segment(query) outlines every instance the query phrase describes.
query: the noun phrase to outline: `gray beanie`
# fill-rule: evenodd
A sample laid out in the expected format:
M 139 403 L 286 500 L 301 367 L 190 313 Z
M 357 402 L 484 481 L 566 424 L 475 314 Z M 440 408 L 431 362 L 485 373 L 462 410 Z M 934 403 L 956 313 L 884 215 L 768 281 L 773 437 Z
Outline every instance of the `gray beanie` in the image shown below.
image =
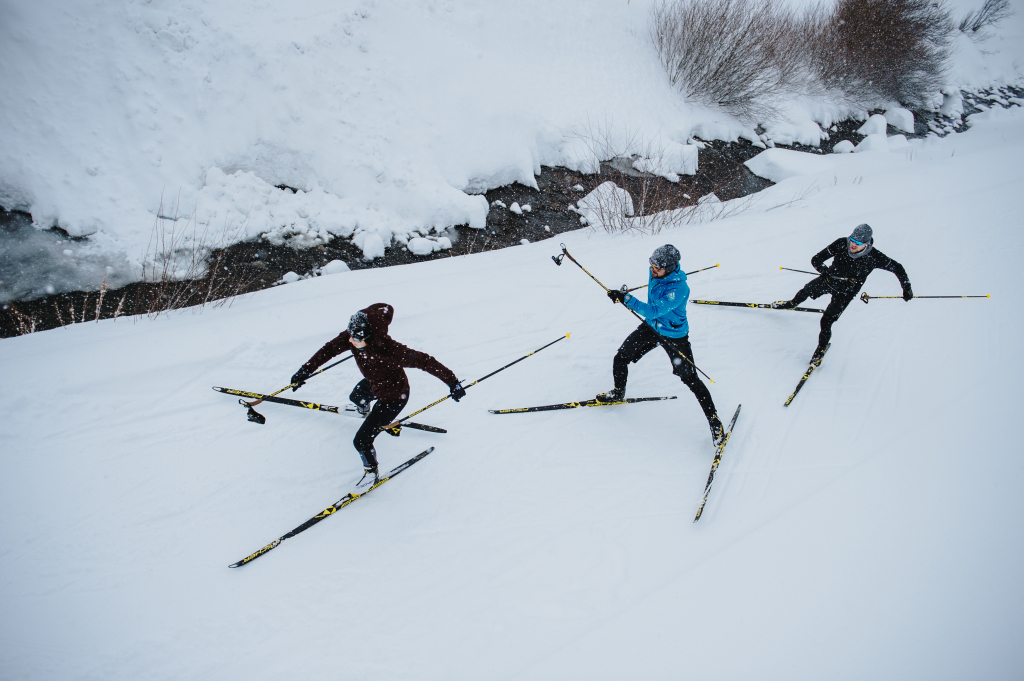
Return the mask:
M 650 263 L 659 269 L 663 269 L 669 272 L 673 271 L 678 265 L 681 256 L 679 251 L 671 244 L 667 244 L 655 249 L 650 259 Z
M 849 252 L 850 257 L 855 259 L 867 255 L 873 248 L 873 232 L 871 227 L 867 223 L 862 223 L 854 229 L 849 238 L 866 245 L 864 249 L 856 253 Z
M 351 337 L 358 341 L 363 341 L 368 337 L 370 328 L 367 315 L 364 312 L 360 311 L 351 316 L 347 329 Z

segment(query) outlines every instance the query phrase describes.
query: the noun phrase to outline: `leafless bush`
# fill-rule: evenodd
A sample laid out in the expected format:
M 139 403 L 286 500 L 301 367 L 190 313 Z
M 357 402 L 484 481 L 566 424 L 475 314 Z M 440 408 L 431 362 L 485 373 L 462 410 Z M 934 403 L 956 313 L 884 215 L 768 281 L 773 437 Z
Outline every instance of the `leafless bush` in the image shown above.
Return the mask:
M 652 9 L 650 35 L 670 81 L 688 99 L 720 107 L 746 120 L 765 120 L 777 115 L 771 103 L 778 97 L 797 92 L 809 94 L 827 92 L 864 107 L 892 99 L 910 106 L 923 106 L 942 85 L 954 22 L 941 0 L 824 0 L 798 16 L 775 0 L 663 0 Z M 986 0 L 985 7 L 961 21 L 961 30 L 978 30 L 1009 16 L 1009 0 Z
M 976 41 L 981 42 L 990 37 L 983 29 L 994 26 L 1003 20 L 1013 15 L 1015 11 L 1011 8 L 1009 0 L 985 0 L 984 4 L 980 9 L 968 13 L 960 22 L 958 27 L 959 31 L 966 34 Z
M 937 0 L 839 0 L 832 6 L 818 5 L 807 14 L 804 22 L 811 68 L 821 86 L 844 95 L 851 101 L 865 105 L 883 100 L 895 100 L 911 106 L 923 106 L 941 86 L 948 57 L 952 23 L 948 10 Z
M 754 120 L 774 115 L 773 101 L 798 89 L 805 71 L 801 43 L 806 37 L 796 16 L 776 0 L 663 0 L 652 8 L 649 34 L 670 81 L 687 99 L 720 107 L 742 118 Z
M 5 310 L 14 320 L 18 335 L 24 335 L 35 332 L 38 320 L 35 316 L 23 313 L 17 309 L 15 305 L 12 303 L 4 306 Z
M 154 224 L 150 242 L 143 260 L 141 281 L 136 294 L 132 312 L 153 318 L 164 312 L 194 306 L 201 309 L 210 303 L 214 308 L 223 305 L 251 289 L 255 275 L 230 270 L 226 265 L 225 247 L 236 239 L 244 229 L 244 223 L 233 231 L 226 226 L 219 234 L 211 234 L 208 223 L 200 231 L 194 214 L 184 218 L 178 216 L 164 217 L 162 203 Z M 115 313 L 115 318 L 121 309 L 122 299 Z M 171 221 L 168 227 L 162 221 Z

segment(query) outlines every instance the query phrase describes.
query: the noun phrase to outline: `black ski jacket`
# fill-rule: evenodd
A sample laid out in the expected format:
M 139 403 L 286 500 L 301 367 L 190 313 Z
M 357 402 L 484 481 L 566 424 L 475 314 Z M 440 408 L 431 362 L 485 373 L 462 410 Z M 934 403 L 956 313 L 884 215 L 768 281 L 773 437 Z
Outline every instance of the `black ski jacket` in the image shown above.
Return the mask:
M 858 258 L 851 257 L 848 248 L 848 239 L 843 237 L 836 240 L 812 258 L 811 262 L 814 269 L 826 275 L 829 287 L 836 292 L 855 294 L 860 290 L 869 274 L 876 268 L 889 271 L 896 275 L 903 289 L 908 290 L 911 285 L 907 274 L 903 266 L 877 249 L 872 247 L 869 252 Z M 832 266 L 827 269 L 824 265 L 824 261 L 833 258 Z

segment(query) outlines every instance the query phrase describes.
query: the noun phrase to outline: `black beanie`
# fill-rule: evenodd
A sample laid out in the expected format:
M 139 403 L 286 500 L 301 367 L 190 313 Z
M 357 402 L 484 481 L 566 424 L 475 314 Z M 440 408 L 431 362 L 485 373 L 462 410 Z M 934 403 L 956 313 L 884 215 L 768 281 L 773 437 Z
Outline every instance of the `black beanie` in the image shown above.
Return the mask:
M 358 341 L 364 341 L 369 335 L 370 327 L 367 315 L 364 312 L 360 311 L 351 316 L 347 330 L 352 338 Z

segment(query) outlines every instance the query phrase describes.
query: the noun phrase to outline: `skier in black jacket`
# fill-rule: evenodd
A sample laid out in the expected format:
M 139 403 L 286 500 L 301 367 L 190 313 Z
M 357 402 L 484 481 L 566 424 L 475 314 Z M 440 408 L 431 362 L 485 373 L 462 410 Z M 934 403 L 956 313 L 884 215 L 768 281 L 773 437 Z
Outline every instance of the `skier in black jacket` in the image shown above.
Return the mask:
M 790 301 L 778 301 L 772 305 L 777 309 L 790 309 L 799 305 L 809 297 L 815 299 L 825 294 L 831 294 L 831 299 L 822 317 L 818 344 L 811 360 L 811 364 L 819 364 L 831 337 L 831 328 L 860 290 L 869 274 L 876 268 L 887 270 L 896 275 L 902 287 L 904 300 L 909 302 L 914 296 L 908 276 L 902 265 L 873 247 L 872 228 L 866 224 L 859 224 L 848 238 L 839 238 L 811 259 L 812 267 L 822 275 L 808 282 Z M 824 262 L 832 257 L 832 267 L 825 267 Z

